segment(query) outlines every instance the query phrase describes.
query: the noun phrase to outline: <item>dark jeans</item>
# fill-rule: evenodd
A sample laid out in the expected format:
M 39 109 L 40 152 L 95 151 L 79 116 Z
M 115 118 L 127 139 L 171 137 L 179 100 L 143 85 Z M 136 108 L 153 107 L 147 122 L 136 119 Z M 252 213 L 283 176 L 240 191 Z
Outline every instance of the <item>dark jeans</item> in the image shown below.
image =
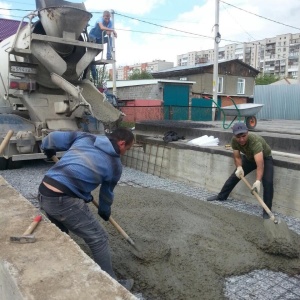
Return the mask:
M 274 190 L 273 185 L 273 178 L 274 170 L 273 163 L 273 159 L 270 155 L 269 157 L 264 158 L 264 173 L 262 178 L 263 192 L 263 199 L 265 203 L 271 211 Z M 240 180 L 235 174 L 235 170 L 224 184 L 219 194 L 217 199 L 226 200 L 233 189 Z M 245 176 L 257 168 L 255 161 L 249 161 L 244 155 L 242 158 L 242 167 L 244 171 L 244 176 Z
M 40 194 L 38 196 L 40 208 L 44 210 L 50 218 L 59 228 L 66 232 L 69 230 L 84 240 L 89 247 L 97 264 L 112 277 L 116 280 L 116 276 L 112 268 L 112 265 L 110 251 L 108 243 L 108 235 L 94 215 L 89 209 L 88 205 L 82 199 L 69 197 L 70 196 L 56 197 L 46 197 Z

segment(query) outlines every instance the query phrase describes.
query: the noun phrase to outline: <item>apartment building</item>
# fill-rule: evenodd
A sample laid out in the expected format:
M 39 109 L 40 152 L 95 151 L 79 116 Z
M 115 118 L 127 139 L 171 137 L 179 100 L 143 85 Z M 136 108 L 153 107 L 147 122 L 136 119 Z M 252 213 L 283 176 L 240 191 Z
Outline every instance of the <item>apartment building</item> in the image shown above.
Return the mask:
M 239 59 L 258 70 L 263 74 L 275 75 L 282 78 L 285 77 L 297 79 L 300 71 L 299 57 L 300 45 L 300 33 L 292 34 L 288 33 L 265 39 L 246 43 L 236 44 L 229 44 L 223 47 L 219 47 L 218 60 Z M 190 52 L 183 54 L 177 56 L 177 65 L 180 66 L 196 65 L 204 62 L 210 63 L 214 61 L 214 49 Z
M 168 62 L 164 60 L 155 60 L 151 62 L 141 63 L 128 66 L 121 66 L 117 68 L 117 80 L 127 80 L 132 73 L 136 70 L 139 70 L 140 72 L 145 71 L 149 73 L 161 71 L 167 69 L 174 67 L 174 63 L 172 62 Z M 110 72 L 112 71 L 111 69 Z

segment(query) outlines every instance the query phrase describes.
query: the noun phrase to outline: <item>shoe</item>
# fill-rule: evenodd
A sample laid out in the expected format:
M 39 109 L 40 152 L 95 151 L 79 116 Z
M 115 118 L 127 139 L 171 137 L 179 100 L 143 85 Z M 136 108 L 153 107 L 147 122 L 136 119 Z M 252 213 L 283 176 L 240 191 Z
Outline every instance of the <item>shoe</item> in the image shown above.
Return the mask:
M 110 57 L 105 58 L 108 60 L 112 60 L 112 59 L 111 55 Z
M 134 280 L 132 279 L 121 279 L 123 280 L 118 280 L 118 284 L 119 283 L 125 288 L 129 291 L 132 289 L 134 282 Z
M 218 195 L 213 195 L 215 196 L 211 196 L 206 199 L 208 201 L 223 201 L 226 199 L 220 199 L 219 200 Z
M 263 219 L 270 219 L 270 216 L 266 213 L 268 212 L 263 211 Z

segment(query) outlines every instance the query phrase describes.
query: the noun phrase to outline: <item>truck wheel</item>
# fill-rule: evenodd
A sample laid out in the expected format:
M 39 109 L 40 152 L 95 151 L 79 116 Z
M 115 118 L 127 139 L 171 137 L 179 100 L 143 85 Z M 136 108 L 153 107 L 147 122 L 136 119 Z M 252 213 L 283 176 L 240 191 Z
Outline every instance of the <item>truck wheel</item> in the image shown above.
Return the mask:
M 8 160 L 6 158 L 2 157 L 0 157 L 0 170 L 6 170 L 7 168 L 7 162 Z
M 255 128 L 257 124 L 257 120 L 255 116 L 250 116 L 246 118 L 246 125 L 248 129 L 253 129 Z
M 9 158 L 7 161 L 7 169 L 17 169 L 22 168 L 22 161 L 13 161 L 12 158 Z

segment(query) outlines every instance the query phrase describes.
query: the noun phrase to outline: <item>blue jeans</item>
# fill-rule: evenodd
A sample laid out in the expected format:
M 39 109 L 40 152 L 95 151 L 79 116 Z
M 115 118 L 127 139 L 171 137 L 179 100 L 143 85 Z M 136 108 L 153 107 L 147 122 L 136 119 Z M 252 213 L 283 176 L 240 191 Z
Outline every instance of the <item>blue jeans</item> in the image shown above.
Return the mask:
M 111 59 L 112 57 L 111 53 L 112 49 L 112 39 L 111 35 L 110 35 L 103 37 L 103 41 L 102 43 L 102 38 L 96 38 L 92 36 L 89 36 L 89 38 L 90 40 L 95 42 L 99 44 L 107 44 L 107 59 Z
M 94 215 L 90 210 L 87 204 L 82 199 L 69 197 L 70 196 L 54 197 L 45 197 L 39 193 L 38 196 L 40 208 L 43 209 L 52 221 L 61 228 L 66 228 L 84 240 L 89 247 L 97 264 L 112 277 L 116 280 L 116 276 L 112 268 L 111 256 L 108 241 L 108 235 Z
M 104 38 L 104 44 L 107 44 L 107 60 L 111 60 L 112 58 L 111 50 L 112 46 L 112 40 L 111 36 L 107 36 L 105 37 Z M 91 67 L 91 73 L 94 80 L 96 80 L 98 79 L 97 76 L 96 66 L 92 64 Z M 102 39 L 103 38 L 95 38 L 91 36 L 89 37 L 91 41 L 94 41 L 99 44 L 102 44 Z
M 274 172 L 273 161 L 272 155 L 264 158 L 264 173 L 262 178 L 263 192 L 263 199 L 265 203 L 271 211 L 274 190 L 273 185 L 273 176 Z M 235 174 L 235 170 L 224 184 L 219 194 L 217 199 L 226 200 L 233 189 L 240 180 Z M 255 161 L 249 161 L 243 154 L 242 159 L 242 167 L 244 171 L 244 176 L 245 176 L 257 168 Z

